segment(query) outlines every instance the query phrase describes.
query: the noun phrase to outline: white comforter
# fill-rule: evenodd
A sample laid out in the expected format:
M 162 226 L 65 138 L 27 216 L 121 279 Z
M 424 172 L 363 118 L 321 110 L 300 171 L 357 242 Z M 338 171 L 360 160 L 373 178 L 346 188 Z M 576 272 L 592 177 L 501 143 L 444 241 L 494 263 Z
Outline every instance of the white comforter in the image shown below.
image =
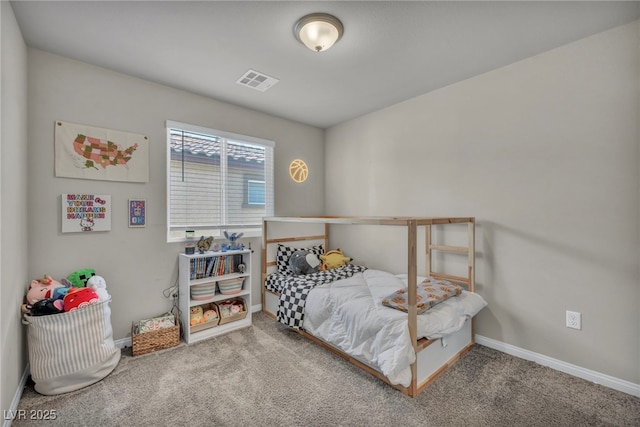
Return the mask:
M 306 302 L 303 327 L 309 333 L 339 348 L 349 355 L 381 372 L 393 383 L 408 387 L 411 381 L 410 365 L 414 362 L 416 356 L 411 343 L 407 323 L 407 314 L 382 305 L 381 300 L 398 289 L 406 287 L 406 276 L 396 276 L 384 271 L 370 269 L 351 277 L 315 287 L 309 294 Z M 480 295 L 464 291 L 461 295 L 451 298 L 437 305 L 418 316 L 418 336 L 435 339 L 457 331 L 463 327 L 465 321 L 479 312 L 487 303 Z

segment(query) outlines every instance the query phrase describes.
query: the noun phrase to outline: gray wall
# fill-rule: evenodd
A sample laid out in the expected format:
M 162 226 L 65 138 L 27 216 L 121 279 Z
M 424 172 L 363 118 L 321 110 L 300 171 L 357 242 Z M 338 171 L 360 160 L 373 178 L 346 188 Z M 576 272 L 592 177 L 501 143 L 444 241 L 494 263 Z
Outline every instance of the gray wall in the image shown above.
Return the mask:
M 29 49 L 29 184 L 28 188 L 29 254 L 29 276 L 34 279 L 47 273 L 59 279 L 79 268 L 92 267 L 105 278 L 112 297 L 112 319 L 115 339 L 129 336 L 132 321 L 160 314 L 170 309 L 170 301 L 163 297 L 163 290 L 173 285 L 177 276 L 177 254 L 183 250 L 183 244 L 166 242 L 166 141 L 165 120 L 174 120 L 275 141 L 275 212 L 281 215 L 322 213 L 324 185 L 323 130 L 282 119 L 138 79 L 34 49 Z M 150 142 L 150 181 L 144 184 L 61 178 L 54 177 L 54 123 L 58 120 L 148 135 Z M 112 210 L 111 231 L 96 233 L 61 233 L 60 218 L 60 193 L 84 192 L 111 195 Z M 147 228 L 128 228 L 126 203 L 129 198 L 147 199 Z M 303 185 L 295 184 L 288 176 L 288 162 L 299 157 L 308 161 L 312 172 L 308 181 Z M 260 304 L 260 238 L 245 239 L 254 246 L 252 292 L 254 305 Z
M 0 6 L 1 29 L 0 70 L 1 83 L 0 96 L 0 241 L 0 390 L 0 410 L 9 409 L 18 389 L 21 377 L 26 365 L 27 357 L 23 326 L 20 322 L 20 308 L 24 295 L 23 285 L 28 283 L 28 258 L 27 247 L 28 225 L 26 216 L 27 202 L 28 161 L 27 156 L 27 50 L 9 2 L 1 1 Z
M 640 132 L 640 21 L 625 25 L 333 127 L 326 132 L 326 206 L 328 214 L 363 215 L 475 216 L 477 220 L 477 288 L 490 305 L 477 316 L 476 332 L 483 336 L 637 384 L 640 380 L 640 277 L 638 263 L 640 256 Z M 356 256 L 367 260 L 394 256 L 379 244 L 364 244 Z M 565 310 L 582 312 L 582 331 L 565 328 Z

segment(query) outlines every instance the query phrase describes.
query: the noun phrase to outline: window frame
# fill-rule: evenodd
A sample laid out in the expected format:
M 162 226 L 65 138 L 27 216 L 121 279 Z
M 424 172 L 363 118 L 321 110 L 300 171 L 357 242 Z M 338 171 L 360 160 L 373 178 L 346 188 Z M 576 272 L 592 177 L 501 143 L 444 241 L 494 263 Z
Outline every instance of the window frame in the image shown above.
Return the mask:
M 174 227 L 172 236 L 171 212 L 171 130 L 177 130 L 221 138 L 232 143 L 243 143 L 265 147 L 265 170 L 264 174 L 265 188 L 265 205 L 248 203 L 248 180 L 255 180 L 256 176 L 246 172 L 243 178 L 243 207 L 254 208 L 261 206 L 265 206 L 265 216 L 273 216 L 275 200 L 274 191 L 274 161 L 275 141 L 191 124 L 171 120 L 167 120 L 165 124 L 166 134 L 166 152 L 167 156 L 166 169 L 166 234 L 167 242 L 182 242 L 187 239 L 183 236 L 174 236 L 178 227 Z M 221 224 L 212 228 L 220 233 L 214 234 L 213 238 L 220 238 L 224 229 L 243 232 L 245 237 L 258 237 L 262 235 L 261 227 L 248 227 L 233 225 L 226 226 Z M 221 177 L 223 185 L 222 196 L 222 206 L 221 210 L 224 218 L 227 214 L 226 203 L 227 198 L 226 167 L 222 166 Z M 199 227 L 194 227 L 197 236 Z

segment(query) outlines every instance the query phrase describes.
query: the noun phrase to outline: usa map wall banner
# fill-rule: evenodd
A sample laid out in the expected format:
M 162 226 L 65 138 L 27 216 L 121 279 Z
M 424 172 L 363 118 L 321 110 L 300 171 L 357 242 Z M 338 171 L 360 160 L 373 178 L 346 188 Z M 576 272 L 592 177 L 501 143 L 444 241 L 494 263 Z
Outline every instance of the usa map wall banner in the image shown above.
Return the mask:
M 77 194 L 61 194 L 62 216 L 62 232 L 82 232 L 109 231 L 111 228 L 111 195 Z
M 57 121 L 55 125 L 55 173 L 56 177 L 133 182 L 148 182 L 149 156 L 148 137 L 144 135 Z

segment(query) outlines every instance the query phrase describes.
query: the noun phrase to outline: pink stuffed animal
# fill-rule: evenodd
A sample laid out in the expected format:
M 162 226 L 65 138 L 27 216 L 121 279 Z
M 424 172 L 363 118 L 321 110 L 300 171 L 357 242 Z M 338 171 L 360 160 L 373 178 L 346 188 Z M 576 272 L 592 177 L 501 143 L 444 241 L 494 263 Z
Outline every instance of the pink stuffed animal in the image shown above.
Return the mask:
M 231 304 L 230 310 L 232 314 L 236 314 L 241 313 L 244 309 L 242 303 L 238 302 Z
M 47 298 L 53 298 L 53 291 L 57 288 L 65 287 L 61 283 L 55 280 L 49 275 L 45 275 L 44 278 L 31 281 L 26 296 L 27 302 L 30 304 L 34 304 L 36 301 Z

